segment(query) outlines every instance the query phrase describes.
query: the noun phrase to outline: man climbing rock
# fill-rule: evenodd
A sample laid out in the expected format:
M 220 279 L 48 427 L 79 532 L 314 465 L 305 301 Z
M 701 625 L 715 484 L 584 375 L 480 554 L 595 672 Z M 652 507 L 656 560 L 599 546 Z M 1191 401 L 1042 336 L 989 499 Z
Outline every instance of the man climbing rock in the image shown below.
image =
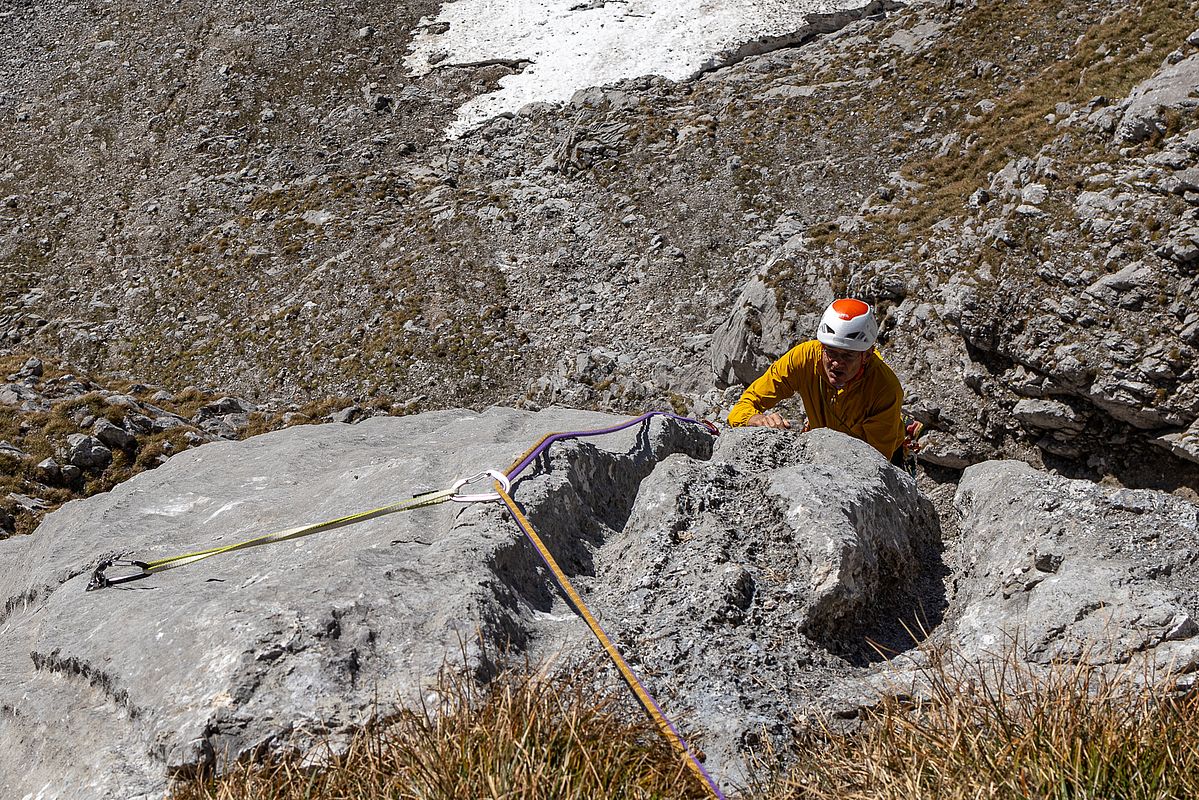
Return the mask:
M 878 324 L 871 306 L 857 299 L 845 298 L 834 301 L 825 311 L 818 326 L 817 338 L 797 345 L 772 364 L 768 370 L 748 387 L 730 412 L 728 420 L 732 426 L 760 426 L 783 429 L 792 427 L 780 414 L 767 411 L 798 392 L 809 421 L 805 429 L 827 427 L 864 440 L 896 464 L 902 463 L 905 432 L 901 414 L 903 391 L 898 379 L 874 348 L 878 333 Z

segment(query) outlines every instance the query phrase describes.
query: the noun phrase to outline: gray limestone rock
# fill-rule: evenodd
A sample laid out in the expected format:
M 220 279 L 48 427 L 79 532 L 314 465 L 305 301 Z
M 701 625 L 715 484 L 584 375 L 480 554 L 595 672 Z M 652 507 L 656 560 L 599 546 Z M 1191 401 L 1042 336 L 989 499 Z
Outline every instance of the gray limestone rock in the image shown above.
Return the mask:
M 834 707 L 844 701 L 839 686 L 861 665 L 881 660 L 877 649 L 901 652 L 914 644 L 908 631 L 935 623 L 944 604 L 939 526 L 931 502 L 918 493 L 914 482 L 865 443 L 825 429 L 807 433 L 740 428 L 722 433 L 710 462 L 671 455 L 643 480 L 630 505 L 605 506 L 588 499 L 589 469 L 547 476 L 528 488 L 540 510 L 533 525 L 551 530 L 579 530 L 602 545 L 592 553 L 579 552 L 586 598 L 630 660 L 651 669 L 650 690 L 671 712 L 691 721 L 711 765 L 723 774 L 737 775 L 742 748 L 763 746 L 762 736 L 785 749 L 797 694 Z M 564 639 L 578 625 L 558 623 Z
M 0 544 L 0 585 L 5 586 L 0 654 L 0 796 L 19 797 L 52 785 L 57 797 L 121 798 L 159 796 L 170 771 L 241 756 L 263 745 L 314 742 L 328 732 L 336 739 L 367 718 L 377 700 L 410 702 L 447 659 L 486 675 L 494 648 L 530 646 L 538 607 L 549 603 L 554 590 L 506 518 L 496 506 L 444 504 L 298 540 L 211 559 L 132 584 L 84 594 L 90 572 L 101 559 L 116 554 L 152 559 L 391 503 L 489 468 L 503 467 L 547 431 L 611 425 L 612 417 L 584 412 L 492 412 L 447 411 L 403 418 L 377 418 L 355 426 L 302 426 L 240 443 L 218 443 L 184 453 L 102 495 L 66 506 L 49 517 L 34 535 Z M 596 453 L 593 501 L 631 497 L 640 476 L 671 452 L 707 456 L 712 437 L 700 426 L 655 420 L 599 446 L 577 445 Z M 527 480 L 564 469 L 558 453 L 535 463 Z M 574 548 L 578 532 L 545 525 L 548 538 Z M 539 509 L 522 481 L 513 491 L 535 518 Z M 84 436 L 76 451 L 100 446 Z
M 44 373 L 44 366 L 42 361 L 36 357 L 32 357 L 26 361 L 19 373 L 23 376 L 30 376 L 36 378 L 40 378 Z
M 1115 418 L 1141 429 L 1147 430 L 1164 427 L 1163 411 L 1157 400 L 1157 387 L 1144 382 L 1131 379 L 1121 379 L 1108 375 L 1100 374 L 1087 389 L 1087 398 Z
M 790 338 L 794 327 L 783 318 L 775 290 L 758 277 L 748 282 L 737 301 L 733 312 L 716 330 L 711 340 L 710 351 L 713 376 L 717 387 L 751 383 L 777 358 L 791 346 Z
M 62 471 L 60 465 L 52 458 L 47 458 L 37 464 L 36 469 L 40 480 L 51 483 L 57 483 L 62 477 Z
M 1067 433 L 1080 433 L 1085 426 L 1085 418 L 1067 404 L 1058 401 L 1045 399 L 1022 399 L 1012 408 L 1012 414 L 1020 423 L 1028 428 L 1043 431 L 1059 431 Z
M 958 595 L 937 638 L 971 657 L 1000 653 L 1015 643 L 1023 656 L 1034 662 L 1081 659 L 1100 664 L 1121 664 L 1138 655 L 1185 672 L 1199 665 L 1199 645 L 1192 620 L 1199 617 L 1199 564 L 1199 510 L 1193 505 L 1163 493 L 1144 490 L 1114 490 L 1086 482 L 1047 475 L 1017 461 L 987 462 L 965 470 L 954 501 L 960 516 Z
M 215 437 L 225 439 L 236 439 L 239 435 L 249 424 L 249 415 L 244 413 L 230 413 L 214 417 L 200 417 L 199 426 L 207 433 Z
M 933 430 L 925 433 L 921 439 L 921 449 L 918 456 L 920 461 L 952 469 L 962 469 L 985 460 L 979 448 L 946 432 Z
M 135 398 L 128 395 L 114 394 L 103 399 L 106 405 L 119 407 L 136 412 L 142 409 L 141 403 Z
M 373 418 L 358 425 L 300 426 L 237 443 L 218 443 L 189 451 L 111 491 L 52 513 L 34 535 L 0 545 L 0 583 L 8 589 L 0 630 L 0 708 L 0 793 L 21 796 L 52 782 L 61 797 L 129 798 L 155 795 L 170 772 L 244 756 L 260 747 L 303 746 L 328 733 L 340 742 L 368 717 L 376 700 L 412 702 L 448 658 L 486 681 L 495 651 L 507 648 L 537 660 L 564 653 L 583 659 L 597 652 L 590 633 L 560 595 L 537 556 L 496 505 L 439 505 L 288 542 L 217 557 L 135 582 L 84 594 L 92 567 L 114 553 L 150 560 L 390 503 L 488 468 L 501 468 L 546 432 L 611 425 L 612 416 L 552 409 L 537 413 L 493 409 Z M 686 720 L 718 775 L 736 777 L 743 748 L 761 746 L 763 733 L 785 743 L 796 690 L 839 703 L 828 684 L 879 658 L 867 641 L 898 651 L 913 645 L 904 627 L 935 620 L 944 604 L 937 517 L 912 480 L 863 443 L 830 431 L 737 430 L 725 435 L 712 457 L 712 437 L 699 425 L 658 419 L 609 437 L 559 442 L 512 489 L 542 538 L 631 662 L 645 667 L 645 679 L 669 715 Z
M 19 461 L 28 455 L 19 448 L 7 441 L 0 441 L 0 463 L 5 463 L 11 466 L 14 461 Z
M 249 401 L 235 397 L 223 397 L 212 403 L 202 406 L 197 413 L 197 420 L 233 414 L 247 414 L 257 409 Z
M 17 407 L 24 411 L 46 411 L 50 406 L 36 390 L 18 383 L 0 384 L 0 405 Z
M 187 421 L 175 415 L 169 415 L 165 414 L 155 417 L 152 421 L 152 428 L 154 432 L 159 433 L 168 431 L 179 427 L 188 425 Z
M 9 500 L 14 503 L 17 507 L 27 512 L 35 512 L 42 511 L 49 507 L 49 503 L 44 500 L 19 493 L 10 493 Z
M 1160 436 L 1153 440 L 1156 444 L 1167 449 L 1175 455 L 1192 462 L 1199 463 L 1199 420 L 1197 420 L 1185 430 Z
M 352 405 L 327 415 L 328 421 L 343 424 L 351 424 L 359 422 L 369 416 L 368 412 L 360 406 L 356 405 Z
M 1141 84 L 1135 87 L 1121 106 L 1123 114 L 1116 128 L 1116 137 L 1124 143 L 1136 144 L 1166 129 L 1163 110 L 1168 109 L 1192 110 L 1197 105 L 1191 90 L 1199 83 L 1199 55 L 1194 54 L 1177 63 L 1166 66 Z
M 1152 268 L 1141 262 L 1132 262 L 1116 272 L 1103 276 L 1086 288 L 1086 293 L 1098 299 L 1114 304 L 1118 303 L 1128 292 L 1139 292 L 1153 285 L 1154 277 Z
M 96 438 L 83 434 L 72 434 L 67 437 L 67 443 L 66 462 L 81 469 L 104 468 L 112 461 L 112 451 Z
M 137 445 L 137 438 L 123 428 L 106 419 L 98 419 L 92 427 L 92 435 L 102 443 L 112 449 L 133 450 Z

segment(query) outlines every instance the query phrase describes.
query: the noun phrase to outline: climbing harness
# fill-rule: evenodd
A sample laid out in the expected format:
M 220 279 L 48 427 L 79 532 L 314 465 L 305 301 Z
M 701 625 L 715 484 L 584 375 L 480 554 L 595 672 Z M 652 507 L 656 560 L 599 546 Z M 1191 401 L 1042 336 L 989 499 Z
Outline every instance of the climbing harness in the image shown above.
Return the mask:
M 906 416 L 903 418 L 905 438 L 902 444 L 902 452 L 903 468 L 914 477 L 916 477 L 918 466 L 917 455 L 922 446 L 919 439 L 923 432 L 925 426 L 921 422 Z
M 657 416 L 704 426 L 712 436 L 720 435 L 717 428 L 711 421 L 694 419 L 666 412 L 649 412 L 619 425 L 593 430 L 556 432 L 546 435 L 516 460 L 505 472 L 487 470 L 457 481 L 447 489 L 424 493 L 402 502 L 332 520 L 284 530 L 238 543 L 152 561 L 140 561 L 114 557 L 102 561 L 93 574 L 86 591 L 115 586 L 221 554 L 314 534 L 398 512 L 431 506 L 449 501 L 468 503 L 501 501 L 547 567 L 565 596 L 584 620 L 620 673 L 625 682 L 662 733 L 716 800 L 726 800 L 720 788 L 619 652 L 510 494 L 512 481 L 553 444 L 560 440 L 609 434 L 632 427 Z M 492 479 L 492 491 L 465 493 L 461 491 L 484 478 Z M 111 577 L 107 571 L 115 567 L 135 571 Z

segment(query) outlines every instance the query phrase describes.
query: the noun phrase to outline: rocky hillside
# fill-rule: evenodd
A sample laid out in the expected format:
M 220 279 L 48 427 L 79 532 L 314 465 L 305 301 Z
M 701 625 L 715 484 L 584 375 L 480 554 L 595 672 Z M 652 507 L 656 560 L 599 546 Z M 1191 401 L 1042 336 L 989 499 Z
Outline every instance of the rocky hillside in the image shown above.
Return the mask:
M 0 374 L 6 374 L 0 386 L 0 538 L 16 533 L 31 533 L 47 513 L 70 499 L 102 493 L 135 474 L 162 465 L 169 457 L 193 447 L 223 439 L 237 439 L 292 425 L 323 422 L 355 423 L 371 415 L 404 414 L 405 407 L 362 407 L 345 398 L 332 397 L 301 405 L 256 405 L 241 397 L 213 394 L 191 385 L 175 392 L 110 376 L 81 375 L 68 371 L 64 365 L 33 358 L 25 360 L 0 357 Z
M 1192 369 L 1197 332 L 1194 224 L 1196 5 L 1184 2 L 879 2 L 856 11 L 811 17 L 805 29 L 731 51 L 686 81 L 647 77 L 578 92 L 568 105 L 530 104 L 447 141 L 455 111 L 524 62 L 440 63 L 419 78 L 403 67 L 408 45 L 431 3 L 327 9 L 183 2 L 166 9 L 95 3 L 31 3 L 4 11 L 0 143 L 0 327 L 4 350 L 178 390 L 191 386 L 279 407 L 337 395 L 385 408 L 562 404 L 623 411 L 665 405 L 716 414 L 767 360 L 810 332 L 817 311 L 836 293 L 855 292 L 885 312 L 885 352 L 907 385 L 910 411 L 929 425 L 928 463 L 955 470 L 993 455 L 1012 456 L 1087 477 L 1194 492 L 1198 403 Z
M 579 89 L 568 103 L 533 102 L 465 128 L 461 109 L 488 107 L 528 58 L 462 59 L 436 48 L 447 28 L 437 3 L 320 5 L 177 2 L 168 6 L 59 1 L 0 5 L 0 552 L 0 742 L 0 787 L 18 797 L 52 783 L 73 796 L 145 796 L 226 758 L 345 740 L 381 696 L 409 701 L 454 652 L 484 681 L 501 649 L 537 663 L 595 652 L 588 634 L 499 508 L 478 505 L 401 515 L 87 594 L 87 573 L 107 555 L 162 556 L 380 505 L 509 460 L 547 431 L 611 423 L 608 413 L 664 409 L 717 418 L 771 359 L 810 334 L 826 302 L 847 293 L 872 301 L 883 315 L 882 352 L 905 383 L 907 411 L 928 426 L 917 480 L 883 463 L 868 446 L 835 434 L 701 428 L 664 420 L 598 443 L 561 443 L 519 482 L 516 497 L 668 712 L 684 720 L 724 782 L 738 782 L 746 756 L 789 747 L 809 710 L 847 721 L 887 692 L 918 693 L 920 668 L 932 657 L 1017 658 L 1034 670 L 1064 659 L 1115 671 L 1130 663 L 1192 689 L 1199 670 L 1199 388 L 1199 2 L 949 0 L 830 5 L 795 30 L 731 44 L 683 78 L 639 77 Z M 638 23 L 599 1 L 570 8 Z M 415 42 L 428 69 L 409 65 Z

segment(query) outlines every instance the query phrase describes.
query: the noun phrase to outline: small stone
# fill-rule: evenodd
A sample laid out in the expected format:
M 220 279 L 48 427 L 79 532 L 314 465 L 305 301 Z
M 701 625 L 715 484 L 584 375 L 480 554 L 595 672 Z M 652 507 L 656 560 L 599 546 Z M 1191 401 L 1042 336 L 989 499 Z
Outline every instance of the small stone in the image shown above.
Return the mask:
M 358 422 L 365 418 L 367 414 L 365 410 L 358 405 L 352 405 L 331 414 L 328 417 L 329 421 L 336 423 L 351 424 Z
M 1059 401 L 1043 399 L 1021 399 L 1012 410 L 1013 416 L 1027 428 L 1039 430 L 1062 431 L 1073 433 L 1081 432 L 1085 426 L 1085 419 L 1071 407 Z
M 1044 573 L 1056 573 L 1063 561 L 1063 557 L 1059 554 L 1051 553 L 1037 553 L 1034 559 L 1034 565 L 1037 570 Z
M 47 458 L 37 464 L 36 468 L 39 479 L 47 483 L 57 483 L 62 477 L 62 471 L 58 463 L 52 458 Z
M 154 432 L 161 433 L 186 425 L 186 422 L 177 417 L 171 416 L 161 416 L 153 419 L 152 424 L 152 428 Z
M 988 203 L 991 199 L 991 194 L 984 188 L 979 188 L 970 195 L 968 202 L 971 208 L 978 208 Z
M 1036 206 L 1038 206 L 1046 200 L 1048 196 L 1048 190 L 1043 184 L 1037 183 L 1033 183 L 1024 186 L 1021 192 L 1021 199 L 1026 203 Z
M 197 414 L 197 418 L 221 416 L 231 414 L 247 413 L 257 410 L 255 406 L 242 398 L 232 397 L 222 397 L 216 401 L 201 407 Z
M 50 507 L 50 503 L 44 499 L 31 497 L 20 493 L 12 493 L 8 496 L 11 501 L 15 502 L 18 507 L 30 513 L 36 513 L 45 510 Z
M 0 441 L 0 460 L 6 459 L 11 460 L 20 460 L 26 457 L 26 453 L 14 445 L 6 441 Z
M 123 428 L 104 418 L 97 420 L 92 429 L 92 435 L 109 448 L 125 450 L 133 450 L 137 444 L 137 440 Z
M 1190 638 L 1199 633 L 1199 627 L 1191 617 L 1183 612 L 1174 617 L 1163 638 L 1167 641 L 1175 641 Z
M 137 410 L 141 408 L 140 403 L 134 398 L 128 395 L 117 394 L 107 397 L 104 401 L 106 405 L 123 408 L 131 410 Z
M 68 451 L 66 456 L 67 462 L 81 469 L 104 468 L 112 461 L 112 451 L 96 438 L 83 434 L 73 434 L 68 437 Z

